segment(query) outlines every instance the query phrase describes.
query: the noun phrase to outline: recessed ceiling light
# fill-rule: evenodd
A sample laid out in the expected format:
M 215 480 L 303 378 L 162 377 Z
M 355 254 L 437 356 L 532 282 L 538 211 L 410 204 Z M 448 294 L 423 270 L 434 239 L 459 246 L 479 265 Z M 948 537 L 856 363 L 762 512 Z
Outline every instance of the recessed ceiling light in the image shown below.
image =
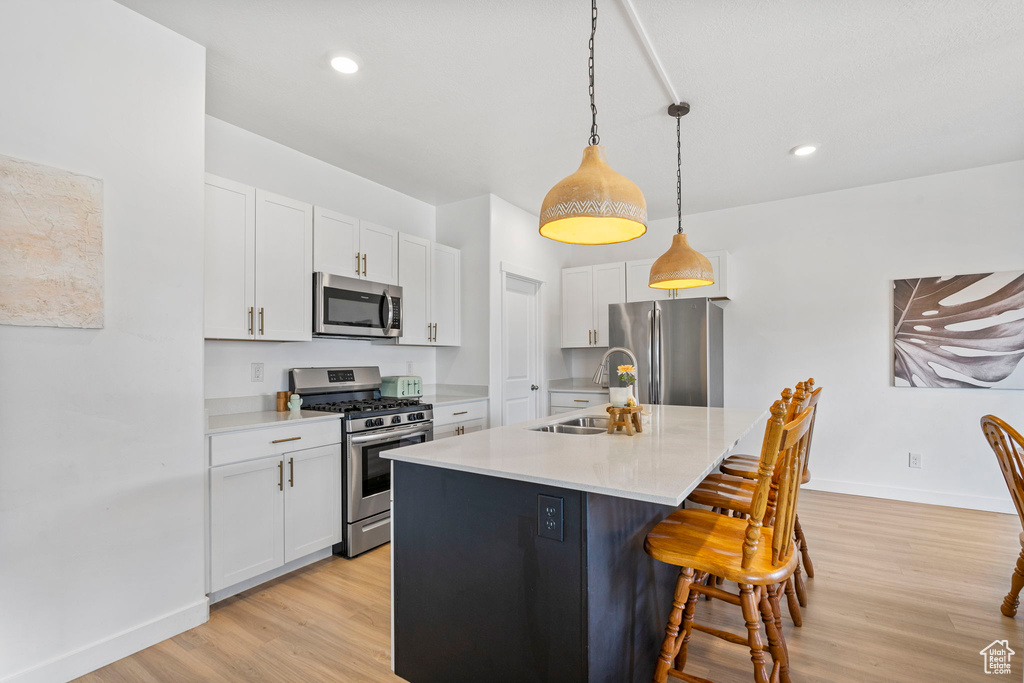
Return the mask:
M 337 54 L 330 59 L 330 67 L 343 74 L 354 74 L 359 70 L 360 66 L 358 61 L 353 55 L 345 54 Z
M 813 145 L 806 144 L 804 145 L 799 145 L 791 149 L 790 153 L 797 156 L 806 156 L 812 154 L 816 151 L 817 147 Z

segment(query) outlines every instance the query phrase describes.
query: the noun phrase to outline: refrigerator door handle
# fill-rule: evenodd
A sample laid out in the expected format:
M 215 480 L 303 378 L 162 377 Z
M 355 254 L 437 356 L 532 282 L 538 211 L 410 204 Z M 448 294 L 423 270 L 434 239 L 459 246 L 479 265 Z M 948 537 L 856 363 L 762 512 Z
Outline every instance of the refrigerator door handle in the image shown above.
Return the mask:
M 656 303 L 652 311 L 650 379 L 649 383 L 651 402 L 655 404 L 660 404 L 662 399 L 661 382 L 662 335 L 661 313 Z

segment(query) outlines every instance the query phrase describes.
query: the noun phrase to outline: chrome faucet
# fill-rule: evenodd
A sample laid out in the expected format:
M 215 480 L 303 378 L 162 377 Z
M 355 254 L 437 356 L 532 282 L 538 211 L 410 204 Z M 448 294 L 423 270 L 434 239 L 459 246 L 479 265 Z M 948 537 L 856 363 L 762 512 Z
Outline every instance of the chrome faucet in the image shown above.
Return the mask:
M 627 348 L 623 347 L 612 347 L 607 350 L 602 357 L 599 365 L 592 378 L 593 383 L 602 386 L 607 373 L 606 366 L 608 358 L 615 352 L 621 352 L 626 354 L 631 360 L 635 369 L 638 365 L 638 359 L 633 352 Z

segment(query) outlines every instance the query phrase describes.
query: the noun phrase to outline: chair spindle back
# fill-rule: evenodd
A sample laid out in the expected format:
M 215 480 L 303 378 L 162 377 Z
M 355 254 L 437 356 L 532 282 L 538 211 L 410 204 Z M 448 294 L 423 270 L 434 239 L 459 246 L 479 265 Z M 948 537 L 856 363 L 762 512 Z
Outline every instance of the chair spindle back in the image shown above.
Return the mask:
M 986 415 L 981 420 L 981 428 L 989 444 L 995 453 L 999 462 L 1000 467 L 1022 524 L 1024 527 L 1024 437 L 1012 427 L 1001 419 L 993 415 Z

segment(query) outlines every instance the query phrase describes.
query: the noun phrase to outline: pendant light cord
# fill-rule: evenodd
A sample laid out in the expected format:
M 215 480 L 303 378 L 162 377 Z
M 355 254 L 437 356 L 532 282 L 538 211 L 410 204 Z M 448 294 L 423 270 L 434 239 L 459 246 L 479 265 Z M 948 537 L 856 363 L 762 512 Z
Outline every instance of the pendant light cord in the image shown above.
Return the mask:
M 681 218 L 682 215 L 681 210 L 681 130 L 680 128 L 681 116 L 676 116 L 677 126 L 677 203 L 677 222 L 678 220 L 677 235 L 683 233 Z
M 598 13 L 596 0 L 592 0 L 592 20 L 591 33 L 589 43 L 589 88 L 590 104 L 592 115 L 592 123 L 591 132 L 589 140 L 589 145 L 598 145 L 600 141 L 600 137 L 597 131 L 597 110 L 595 102 L 594 71 L 594 46 Z

